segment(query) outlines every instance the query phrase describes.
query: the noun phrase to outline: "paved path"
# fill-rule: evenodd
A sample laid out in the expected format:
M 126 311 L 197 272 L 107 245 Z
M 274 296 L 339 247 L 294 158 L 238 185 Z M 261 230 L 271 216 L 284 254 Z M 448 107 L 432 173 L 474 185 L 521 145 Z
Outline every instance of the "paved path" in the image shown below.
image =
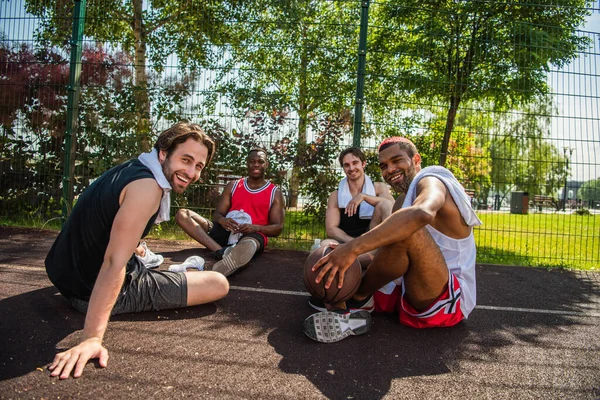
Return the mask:
M 99 399 L 152 398 L 284 399 L 288 398 L 385 399 L 599 399 L 600 391 L 600 273 L 572 272 L 501 266 L 478 266 L 478 307 L 467 322 L 450 329 L 416 331 L 400 325 L 392 315 L 374 315 L 371 333 L 325 346 L 304 337 L 299 323 L 311 313 L 301 277 L 305 252 L 269 250 L 245 270 L 231 277 L 232 290 L 226 298 L 214 304 L 185 309 L 118 316 L 111 321 L 104 341 L 111 355 L 107 369 L 89 363 L 82 378 L 63 381 L 50 378 L 46 369 L 57 348 L 64 349 L 78 342 L 84 318 L 69 306 L 50 284 L 43 269 L 43 259 L 56 233 L 46 231 L 0 228 L 0 398 L 95 398 Z M 194 253 L 192 242 L 149 241 L 149 247 L 166 256 L 165 266 L 180 261 Z M 195 250 L 212 263 L 209 252 Z

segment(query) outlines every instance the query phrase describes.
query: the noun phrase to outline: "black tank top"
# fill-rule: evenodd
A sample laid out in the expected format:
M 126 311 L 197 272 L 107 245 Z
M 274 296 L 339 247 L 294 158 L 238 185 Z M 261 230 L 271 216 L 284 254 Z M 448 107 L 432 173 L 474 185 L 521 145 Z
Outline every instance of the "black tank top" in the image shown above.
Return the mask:
M 136 180 L 147 178 L 154 178 L 152 172 L 138 160 L 134 159 L 117 166 L 107 171 L 91 184 L 79 197 L 63 228 L 55 241 L 46 258 L 45 263 L 48 277 L 64 296 L 73 297 L 88 301 L 104 258 L 110 237 L 110 233 L 115 216 L 119 209 L 119 198 L 122 191 L 128 184 Z M 143 237 L 148 234 L 158 213 L 158 207 L 155 213 L 149 220 L 143 233 Z M 128 272 L 137 266 L 133 254 L 127 265 Z
M 353 237 L 357 237 L 368 231 L 371 219 L 363 219 L 359 218 L 360 204 L 356 212 L 352 217 L 348 217 L 345 213 L 345 208 L 339 208 L 340 214 L 340 223 L 339 228 L 344 231 L 348 235 Z

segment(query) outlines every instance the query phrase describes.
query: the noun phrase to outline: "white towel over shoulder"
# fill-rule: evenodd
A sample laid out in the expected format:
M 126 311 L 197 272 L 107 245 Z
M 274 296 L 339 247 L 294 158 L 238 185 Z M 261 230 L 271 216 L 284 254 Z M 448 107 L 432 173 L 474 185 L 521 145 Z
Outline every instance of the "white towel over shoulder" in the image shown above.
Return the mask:
M 462 186 L 451 172 L 446 168 L 439 166 L 430 166 L 423 169 L 416 175 L 407 192 L 403 207 L 411 206 L 416 197 L 416 190 L 419 180 L 427 176 L 433 176 L 441 180 L 449 191 L 463 218 L 468 226 L 478 226 L 482 224 L 481 220 L 477 216 L 471 206 L 471 202 L 469 197 Z
M 159 212 L 155 221 L 155 225 L 168 220 L 170 219 L 170 195 L 171 187 L 163 172 L 162 167 L 158 159 L 158 153 L 156 149 L 154 149 L 148 153 L 142 153 L 138 158 L 141 163 L 150 169 L 160 187 L 163 189 L 163 194 L 160 205 Z
M 347 204 L 352 198 L 346 176 L 340 182 L 338 189 L 338 208 L 346 208 Z M 365 201 L 360 204 L 359 218 L 364 219 L 371 219 L 374 211 L 374 207 Z M 365 175 L 365 181 L 362 188 L 362 193 L 373 196 L 377 196 L 376 195 L 375 189 L 372 181 L 369 176 Z

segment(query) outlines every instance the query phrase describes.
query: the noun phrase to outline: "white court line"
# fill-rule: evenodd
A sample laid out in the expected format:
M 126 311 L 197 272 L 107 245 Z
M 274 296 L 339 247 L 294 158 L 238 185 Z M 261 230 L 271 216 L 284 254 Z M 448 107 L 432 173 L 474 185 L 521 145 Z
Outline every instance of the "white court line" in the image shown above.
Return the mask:
M 491 306 L 477 305 L 475 309 L 480 309 L 498 311 L 520 312 L 535 313 L 551 314 L 566 315 L 577 316 L 596 317 L 600 317 L 600 313 L 591 311 L 589 312 L 581 311 L 583 312 L 573 311 L 547 310 L 541 309 L 516 308 L 514 307 L 503 307 Z
M 529 313 L 546 314 L 589 317 L 600 318 L 600 312 L 588 311 L 587 312 L 551 310 L 522 308 L 489 306 L 481 305 L 477 305 L 476 309 L 484 310 L 499 311 L 516 312 Z M 237 286 L 230 286 L 231 289 L 243 291 L 268 293 L 308 297 L 311 296 L 307 292 L 272 289 L 257 288 Z M 34 267 L 18 265 L 12 265 L 8 266 L 0 265 L 0 269 L 4 268 L 10 270 L 32 270 L 45 271 L 45 268 L 41 267 Z
M 234 286 L 230 286 L 230 289 L 245 291 L 261 292 L 268 293 L 281 294 L 310 297 L 310 295 L 308 292 L 288 291 L 284 290 L 270 289 L 256 288 L 246 287 Z
M 524 312 L 531 313 L 565 315 L 576 316 L 595 317 L 600 318 L 600 312 L 588 312 L 566 311 L 555 310 L 535 309 L 491 306 L 477 305 L 476 309 L 490 310 L 495 311 Z M 230 286 L 231 289 L 245 291 L 259 292 L 277 294 L 282 294 L 308 297 L 310 294 L 306 292 L 290 291 L 271 289 L 256 288 L 236 286 Z

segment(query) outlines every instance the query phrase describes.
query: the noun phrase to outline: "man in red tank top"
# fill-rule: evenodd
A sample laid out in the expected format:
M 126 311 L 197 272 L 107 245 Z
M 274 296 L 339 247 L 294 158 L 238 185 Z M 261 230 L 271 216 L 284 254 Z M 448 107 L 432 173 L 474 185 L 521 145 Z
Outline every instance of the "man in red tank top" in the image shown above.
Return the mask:
M 255 148 L 249 151 L 247 158 L 248 176 L 228 183 L 220 197 L 211 221 L 188 209 L 181 209 L 176 216 L 176 221 L 187 234 L 207 248 L 215 252 L 215 256 L 222 259 L 213 265 L 212 270 L 228 276 L 247 265 L 253 257 L 263 251 L 268 241 L 267 237 L 274 237 L 281 234 L 284 222 L 284 200 L 280 189 L 265 178 L 268 162 L 266 151 L 259 148 Z

